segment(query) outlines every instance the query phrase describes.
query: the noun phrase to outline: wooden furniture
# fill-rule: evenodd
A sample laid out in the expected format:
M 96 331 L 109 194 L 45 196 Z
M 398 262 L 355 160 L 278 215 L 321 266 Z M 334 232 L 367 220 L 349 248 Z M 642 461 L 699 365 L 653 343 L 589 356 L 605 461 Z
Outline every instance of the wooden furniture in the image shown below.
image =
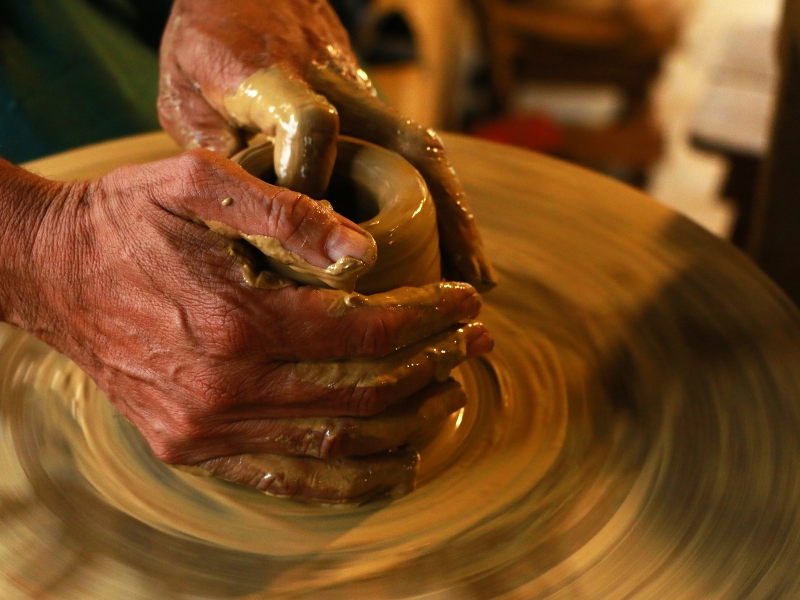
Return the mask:
M 413 33 L 417 57 L 414 63 L 376 66 L 370 69 L 370 75 L 383 96 L 402 114 L 428 127 L 441 128 L 447 125 L 451 116 L 451 99 L 455 78 L 458 74 L 460 34 L 468 17 L 463 10 L 462 0 L 374 0 L 370 8 L 378 14 L 398 11 L 406 18 Z
M 675 43 L 679 20 L 659 3 L 650 3 L 651 8 L 643 11 L 634 3 L 623 0 L 611 0 L 604 2 L 577 2 L 573 0 L 475 0 L 484 17 L 484 30 L 491 60 L 492 76 L 495 92 L 501 104 L 505 105 L 515 83 L 524 78 L 553 81 L 614 83 L 623 90 L 628 100 L 630 112 L 635 112 L 647 97 L 649 87 L 658 72 L 662 56 Z
M 768 149 L 777 88 L 777 61 L 775 57 L 776 33 L 773 27 L 761 25 L 739 27 L 728 32 L 722 51 L 711 70 L 711 83 L 701 103 L 692 118 L 690 133 L 692 144 L 699 149 L 721 154 L 729 161 L 729 170 L 721 195 L 736 203 L 737 217 L 731 239 L 739 248 L 747 248 L 752 227 L 760 172 Z

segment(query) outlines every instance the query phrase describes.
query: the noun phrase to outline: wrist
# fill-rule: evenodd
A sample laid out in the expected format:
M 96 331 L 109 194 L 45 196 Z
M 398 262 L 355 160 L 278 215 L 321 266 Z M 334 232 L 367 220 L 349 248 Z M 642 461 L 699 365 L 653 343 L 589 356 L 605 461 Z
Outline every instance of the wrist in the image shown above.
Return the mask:
M 0 320 L 7 322 L 28 330 L 36 330 L 42 305 L 43 291 L 38 280 L 42 267 L 37 264 L 37 257 L 42 254 L 40 247 L 46 243 L 44 232 L 52 218 L 52 214 L 69 194 L 72 185 L 45 179 L 0 159 Z

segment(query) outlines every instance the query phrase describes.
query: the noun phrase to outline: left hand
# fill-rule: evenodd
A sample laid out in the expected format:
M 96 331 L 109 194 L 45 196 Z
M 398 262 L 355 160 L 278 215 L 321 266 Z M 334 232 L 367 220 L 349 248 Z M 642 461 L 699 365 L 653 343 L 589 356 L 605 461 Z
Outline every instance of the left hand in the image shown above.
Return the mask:
M 306 196 L 270 186 L 208 150 L 194 150 L 164 161 L 123 167 L 95 181 L 66 183 L 50 181 L 0 161 L 0 319 L 32 333 L 73 360 L 139 430 L 158 459 L 171 464 L 191 466 L 277 495 L 300 495 L 329 502 L 358 499 L 408 481 L 414 475 L 408 454 L 375 454 L 405 444 L 464 404 L 456 382 L 439 384 L 459 362 L 491 350 L 492 343 L 484 326 L 460 323 L 477 315 L 481 299 L 468 284 L 441 283 L 368 296 L 273 281 L 265 288 L 252 287 L 243 276 L 243 255 L 201 223 L 224 221 L 242 232 L 273 239 L 308 263 L 324 268 L 344 255 L 364 258 L 372 253 L 372 243 L 357 226 Z
M 323 195 L 333 166 L 339 131 L 399 152 L 418 169 L 426 181 L 436 204 L 444 273 L 450 279 L 471 283 L 480 291 L 490 289 L 496 282 L 464 193 L 436 133 L 400 116 L 377 98 L 366 74 L 359 67 L 346 33 L 329 4 L 323 0 L 176 0 L 162 43 L 159 113 L 163 127 L 184 147 L 204 147 L 228 157 L 244 147 L 246 134 L 259 131 L 276 137 L 275 165 L 279 185 L 319 198 Z

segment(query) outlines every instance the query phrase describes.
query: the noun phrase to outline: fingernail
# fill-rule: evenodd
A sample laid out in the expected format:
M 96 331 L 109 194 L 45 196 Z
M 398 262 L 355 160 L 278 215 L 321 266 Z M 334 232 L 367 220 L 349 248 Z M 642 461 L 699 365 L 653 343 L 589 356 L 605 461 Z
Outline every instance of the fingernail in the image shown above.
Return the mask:
M 493 348 L 494 342 L 485 326 L 479 323 L 469 324 L 466 332 L 467 336 L 467 347 L 466 352 L 467 358 L 472 358 L 476 356 L 490 352 Z
M 478 293 L 474 292 L 459 303 L 456 313 L 459 320 L 476 317 L 480 311 L 482 304 L 482 298 Z
M 328 238 L 325 249 L 330 260 L 334 263 L 346 255 L 360 260 L 368 264 L 374 263 L 377 254 L 376 243 L 370 234 L 362 230 L 356 230 L 343 225 L 338 225 Z

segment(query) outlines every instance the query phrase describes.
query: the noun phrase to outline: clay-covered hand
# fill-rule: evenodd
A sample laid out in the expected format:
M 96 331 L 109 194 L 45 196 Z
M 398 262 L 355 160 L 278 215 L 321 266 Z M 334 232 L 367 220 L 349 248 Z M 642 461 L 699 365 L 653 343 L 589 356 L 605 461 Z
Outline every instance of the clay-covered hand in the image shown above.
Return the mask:
M 357 226 L 308 197 L 258 181 L 231 162 L 207 150 L 195 150 L 165 161 L 120 169 L 97 181 L 62 185 L 42 217 L 37 219 L 36 238 L 22 280 L 28 291 L 5 317 L 66 354 L 88 373 L 123 414 L 139 428 L 158 458 L 172 464 L 199 465 L 229 473 L 230 463 L 207 462 L 233 455 L 279 451 L 328 458 L 379 451 L 403 443 L 396 431 L 374 436 L 376 423 L 362 430 L 356 421 L 328 421 L 330 434 L 309 435 L 310 422 L 298 418 L 367 417 L 447 376 L 448 369 L 465 358 L 487 351 L 492 344 L 483 326 L 458 324 L 478 313 L 481 298 L 466 284 L 440 284 L 368 297 L 289 284 L 269 289 L 254 288 L 244 281 L 240 253 L 231 251 L 231 242 L 199 223 L 215 221 L 249 234 L 269 236 L 316 267 L 326 267 L 346 255 L 369 260 L 373 242 Z M 408 437 L 423 427 L 407 426 Z M 258 487 L 260 481 L 242 481 Z
M 371 417 L 303 418 L 275 420 L 274 450 L 268 453 L 248 453 L 210 459 L 187 469 L 193 474 L 214 475 L 233 482 L 250 486 L 273 495 L 332 503 L 365 501 L 378 494 L 402 495 L 412 490 L 416 482 L 417 445 L 422 444 L 439 430 L 446 419 L 465 405 L 466 397 L 458 382 L 451 380 L 433 384 Z
M 435 132 L 400 116 L 377 98 L 366 74 L 359 68 L 342 25 L 326 0 L 176 0 L 162 43 L 159 115 L 164 128 L 186 148 L 206 147 L 228 157 L 243 147 L 247 133 L 260 131 L 276 137 L 275 167 L 280 185 L 321 199 L 332 171 L 339 131 L 399 152 L 422 173 L 436 203 L 444 272 L 449 279 L 471 283 L 480 291 L 493 287 L 495 279 L 462 187 L 446 155 L 441 139 Z

